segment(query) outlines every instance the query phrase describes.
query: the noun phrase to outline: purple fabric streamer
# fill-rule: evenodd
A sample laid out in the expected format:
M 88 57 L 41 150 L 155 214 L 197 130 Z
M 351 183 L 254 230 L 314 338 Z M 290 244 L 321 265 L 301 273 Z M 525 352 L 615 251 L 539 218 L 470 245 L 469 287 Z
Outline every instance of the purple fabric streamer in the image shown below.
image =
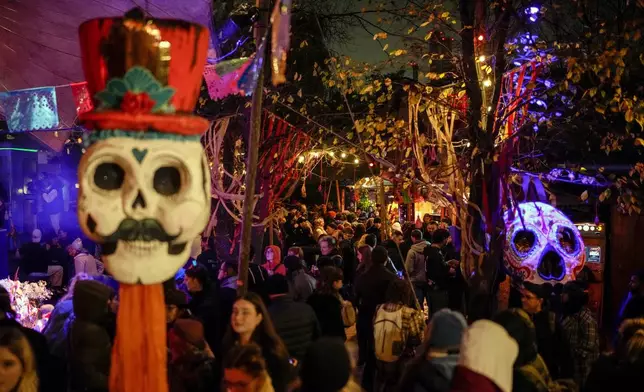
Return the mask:
M 238 87 L 246 96 L 250 96 L 253 92 L 257 84 L 260 72 L 264 64 L 266 41 L 267 36 L 264 36 L 249 67 L 244 72 L 241 76 L 238 82 Z
M 8 126 L 9 132 L 23 132 L 47 130 L 56 130 L 59 126 L 59 120 L 56 96 L 55 87 L 44 87 L 38 88 L 10 91 L 0 93 L 0 105 L 3 109 Z

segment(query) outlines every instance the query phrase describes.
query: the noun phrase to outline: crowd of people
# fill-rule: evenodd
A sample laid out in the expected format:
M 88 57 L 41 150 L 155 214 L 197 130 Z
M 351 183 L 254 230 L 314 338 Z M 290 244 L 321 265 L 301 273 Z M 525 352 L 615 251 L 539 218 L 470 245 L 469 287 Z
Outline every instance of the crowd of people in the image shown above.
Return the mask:
M 459 251 L 452 241 L 453 228 L 448 218 L 438 222 L 428 215 L 422 222 L 396 223 L 386 228 L 377 217 L 318 208 L 311 212 L 301 205 L 290 212 L 276 241 L 262 250 L 261 261 L 248 263 L 247 293 L 238 297 L 239 264 L 219 260 L 210 240 L 203 238 L 201 255 L 195 252 L 175 278 L 164 283 L 167 329 L 168 381 L 171 392 L 196 391 L 274 392 L 402 391 L 427 392 L 450 391 L 585 391 L 630 390 L 638 384 L 638 372 L 644 369 L 644 273 L 635 274 L 630 284 L 631 294 L 621 316 L 613 353 L 600 354 L 598 323 L 587 308 L 588 296 L 583 281 L 567 282 L 558 293 L 547 285 L 522 284 L 516 287 L 520 303 L 487 319 L 476 320 L 468 311 L 466 285 L 459 269 Z M 118 301 L 118 283 L 104 274 L 101 261 L 85 250 L 80 239 L 65 245 L 65 232 L 44 245 L 35 231 L 32 240 L 20 250 L 20 275 L 31 280 L 39 272 L 64 294 L 58 301 L 42 334 L 21 326 L 15 319 L 8 294 L 0 288 L 0 391 L 107 391 Z

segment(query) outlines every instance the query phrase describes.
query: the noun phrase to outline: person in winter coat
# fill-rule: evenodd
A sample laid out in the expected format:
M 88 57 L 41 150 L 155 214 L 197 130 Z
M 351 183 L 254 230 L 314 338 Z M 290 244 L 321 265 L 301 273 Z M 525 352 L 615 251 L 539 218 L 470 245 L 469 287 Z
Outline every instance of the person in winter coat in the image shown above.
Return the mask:
M 168 332 L 168 343 L 169 349 L 168 372 L 169 388 L 170 392 L 209 392 L 215 390 L 217 383 L 214 376 L 215 360 L 214 355 L 204 338 L 204 327 L 199 321 L 191 319 L 179 319 L 174 322 L 172 327 Z
M 25 337 L 32 351 L 38 376 L 41 382 L 40 386 L 40 390 L 45 391 L 56 391 L 60 383 L 61 379 L 52 368 L 55 364 L 50 355 L 48 348 L 47 342 L 43 335 L 34 330 L 24 327 L 16 321 L 16 314 L 11 305 L 10 296 L 7 290 L 2 286 L 0 286 L 0 328 L 7 329 L 13 329 L 17 331 Z
M 427 331 L 426 338 L 418 356 L 408 364 L 399 386 L 399 391 L 420 392 L 449 392 L 452 380 L 459 358 L 460 345 L 462 337 L 467 328 L 467 323 L 462 313 L 444 309 L 435 313 L 432 317 Z
M 267 284 L 268 291 L 271 301 L 268 311 L 278 334 L 284 343 L 291 357 L 301 361 L 309 345 L 320 336 L 320 327 L 315 313 L 311 307 L 304 303 L 294 301 L 288 294 L 289 290 L 288 283 L 285 277 L 278 275 L 273 275 L 268 279 Z
M 320 339 L 311 345 L 307 351 L 303 361 L 300 373 L 301 385 L 299 392 L 356 392 L 361 391 L 360 387 L 353 381 L 351 375 L 353 370 L 351 360 L 343 341 L 336 338 L 327 337 Z
M 91 276 L 96 276 L 101 275 L 104 271 L 104 267 L 102 263 L 97 260 L 84 249 L 81 239 L 77 238 L 68 248 L 68 252 L 71 257 L 73 257 L 75 270 L 75 274 L 85 273 Z
M 345 341 L 346 337 L 345 327 L 342 317 L 342 306 L 353 306 L 349 303 L 345 303 L 340 294 L 343 278 L 342 270 L 336 267 L 326 267 L 321 272 L 319 287 L 309 298 L 307 302 L 313 309 L 321 326 L 321 336 L 337 337 Z
M 221 331 L 219 318 L 221 314 L 216 290 L 212 286 L 207 268 L 201 265 L 194 267 L 190 267 L 186 272 L 185 282 L 190 299 L 187 306 L 193 316 L 203 324 L 205 332 L 205 338 L 210 347 L 217 353 L 220 346 L 221 335 Z
M 425 327 L 423 311 L 415 309 L 415 301 L 412 289 L 406 280 L 396 279 L 390 283 L 387 289 L 385 303 L 377 307 L 376 314 L 374 318 L 374 348 L 376 359 L 376 391 L 386 391 L 394 389 L 399 382 L 404 366 L 414 355 L 415 348 L 421 344 Z
M 293 301 L 306 302 L 315 289 L 316 283 L 315 279 L 305 271 L 302 260 L 296 256 L 287 256 L 284 260 L 287 270 L 287 275 L 286 275 L 289 286 L 289 292 Z
M 564 315 L 561 323 L 564 340 L 569 344 L 572 361 L 574 377 L 575 382 L 579 385 L 583 384 L 591 369 L 592 364 L 599 358 L 599 335 L 597 322 L 587 307 L 588 299 L 588 295 L 581 284 L 577 282 L 567 282 L 564 287 L 562 297 L 564 311 Z
M 496 323 L 488 320 L 480 320 L 473 323 L 466 331 L 461 341 L 459 361 L 453 376 L 450 392 L 513 392 L 513 365 L 517 357 L 519 349 L 517 343 L 507 332 L 503 327 Z
M 519 349 L 518 356 L 514 363 L 513 380 L 513 392 L 540 392 L 576 390 L 578 389 L 572 380 L 567 381 L 555 382 L 552 378 L 544 361 L 538 353 L 536 343 L 536 335 L 534 326 L 528 314 L 520 309 L 511 309 L 498 313 L 493 320 L 503 327 L 513 339 L 517 342 Z
M 548 300 L 551 288 L 546 285 L 538 285 L 527 282 L 524 282 L 521 294 L 522 309 L 529 315 L 535 326 L 536 338 L 538 351 L 546 364 L 551 375 L 554 379 L 565 378 L 572 378 L 573 374 L 571 354 L 567 344 L 563 338 L 561 327 L 556 317 L 555 313 L 550 311 Z
M 431 244 L 423 239 L 423 233 L 419 230 L 413 230 L 411 233 L 411 237 L 413 244 L 406 256 L 405 264 L 409 278 L 414 287 L 415 294 L 422 308 L 426 295 L 427 287 L 425 254 L 426 248 Z
M 268 272 L 269 275 L 279 274 L 285 277 L 286 273 L 286 266 L 282 262 L 281 255 L 281 251 L 279 247 L 272 245 L 266 247 L 264 255 L 265 255 L 265 264 L 262 265 Z
M 627 391 L 632 389 L 634 385 L 641 383 L 641 376 L 644 372 L 644 318 L 639 319 L 631 319 L 625 320 L 619 328 L 616 343 L 616 348 L 615 352 L 605 355 L 600 356 L 598 360 L 594 363 L 582 389 L 582 392 Z
M 73 299 L 74 317 L 71 321 L 69 339 L 69 346 L 70 384 L 72 392 L 84 392 L 88 391 L 99 392 L 108 391 L 108 384 L 112 344 L 112 337 L 109 332 L 114 330 L 115 316 L 111 310 L 111 302 L 116 294 L 110 288 L 101 283 L 91 280 L 77 282 Z
M 365 366 L 362 383 L 363 388 L 371 391 L 376 363 L 373 347 L 373 321 L 377 306 L 385 302 L 387 289 L 390 283 L 398 278 L 384 267 L 388 259 L 387 252 L 385 248 L 378 246 L 372 251 L 372 266 L 356 278 L 355 291 L 355 297 L 358 304 L 358 312 L 356 329 L 358 336 L 359 344 L 361 340 L 363 346 L 359 347 L 360 355 L 359 353 L 360 360 L 364 360 Z

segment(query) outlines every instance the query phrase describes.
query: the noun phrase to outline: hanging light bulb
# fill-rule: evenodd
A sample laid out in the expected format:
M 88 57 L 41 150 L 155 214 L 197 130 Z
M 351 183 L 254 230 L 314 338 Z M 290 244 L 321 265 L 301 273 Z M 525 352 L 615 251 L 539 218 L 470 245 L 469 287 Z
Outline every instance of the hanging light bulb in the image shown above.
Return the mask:
M 355 164 L 358 164 L 359 163 L 359 159 L 357 158 L 355 158 L 354 161 Z
M 492 81 L 489 79 L 487 79 L 483 81 L 483 85 L 486 87 L 490 87 L 492 85 Z
M 319 153 L 318 152 L 314 152 L 313 154 L 314 158 L 318 158 L 319 157 Z
M 303 163 L 305 160 L 304 156 L 300 155 L 298 158 L 298 162 L 300 163 Z
M 483 36 L 482 34 L 478 36 L 478 40 L 481 41 L 483 41 L 485 37 L 484 38 L 484 34 Z
M 334 157 L 335 155 L 334 151 L 330 151 L 329 154 L 331 157 Z
M 347 156 L 347 154 L 343 152 L 341 154 L 341 158 L 346 158 Z
M 482 56 L 479 56 L 478 61 L 481 62 L 485 62 L 486 58 L 484 55 L 480 55 Z

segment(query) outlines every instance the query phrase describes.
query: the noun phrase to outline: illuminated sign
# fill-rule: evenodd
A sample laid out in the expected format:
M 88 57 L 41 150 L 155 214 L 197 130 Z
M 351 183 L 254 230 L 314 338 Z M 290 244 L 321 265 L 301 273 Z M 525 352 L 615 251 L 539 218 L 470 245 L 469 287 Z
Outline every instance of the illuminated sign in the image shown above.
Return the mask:
M 600 263 L 601 261 L 601 247 L 599 246 L 586 246 L 585 248 L 586 258 L 586 262 L 589 263 Z

